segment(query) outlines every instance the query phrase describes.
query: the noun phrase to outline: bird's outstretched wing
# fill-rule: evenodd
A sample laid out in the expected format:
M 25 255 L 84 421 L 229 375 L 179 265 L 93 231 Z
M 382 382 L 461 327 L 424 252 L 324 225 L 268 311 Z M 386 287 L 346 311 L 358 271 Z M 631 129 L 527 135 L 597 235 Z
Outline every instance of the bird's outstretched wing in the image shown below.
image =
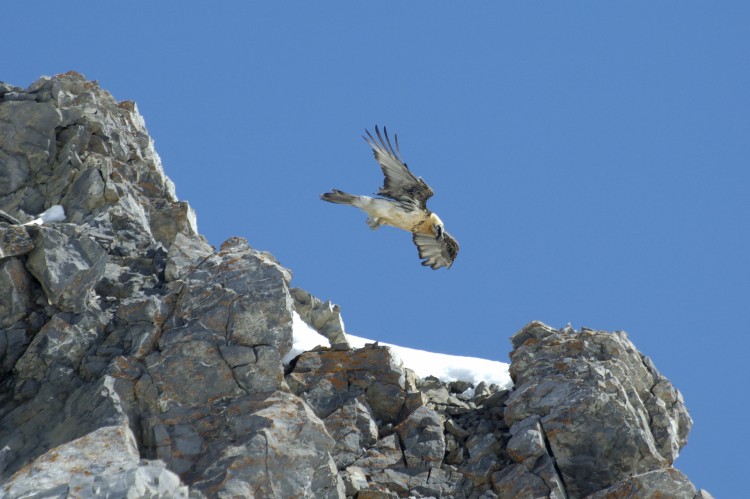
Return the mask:
M 413 242 L 417 246 L 420 258 L 425 260 L 420 263 L 424 266 L 430 266 L 433 270 L 442 267 L 450 268 L 457 255 L 459 248 L 457 241 L 447 232 L 443 232 L 442 238 L 438 239 L 431 235 L 420 233 L 413 233 Z
M 380 165 L 385 177 L 384 184 L 380 189 L 378 194 L 398 201 L 414 203 L 421 209 L 426 209 L 426 202 L 433 194 L 432 189 L 420 178 L 413 175 L 400 157 L 397 136 L 394 135 L 395 149 L 392 145 L 384 126 L 382 134 L 376 125 L 375 129 L 377 141 L 369 131 L 365 130 L 367 136 L 362 136 L 373 149 L 374 156 Z

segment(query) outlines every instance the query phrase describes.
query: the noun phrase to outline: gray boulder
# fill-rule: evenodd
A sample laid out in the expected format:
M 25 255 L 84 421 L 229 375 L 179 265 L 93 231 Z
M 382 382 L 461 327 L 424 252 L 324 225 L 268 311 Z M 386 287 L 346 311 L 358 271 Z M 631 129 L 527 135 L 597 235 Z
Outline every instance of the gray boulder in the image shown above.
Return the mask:
M 493 490 L 501 498 L 551 498 L 551 492 L 544 482 L 542 478 L 528 471 L 525 466 L 517 464 L 512 464 L 493 474 Z
M 28 229 L 19 225 L 11 225 L 0 222 L 0 260 L 10 257 L 22 255 L 29 253 L 34 247 L 33 241 L 29 233 Z
M 379 439 L 375 444 L 368 448 L 363 456 L 355 461 L 353 464 L 363 469 L 374 470 L 381 470 L 387 468 L 399 469 L 405 467 L 404 454 L 398 436 L 394 433 Z
M 82 498 L 115 497 L 188 498 L 188 488 L 182 484 L 178 476 L 166 468 L 162 461 L 141 461 L 133 434 L 127 426 L 112 426 L 100 428 L 82 437 L 58 446 L 42 455 L 11 477 L 2 487 L 2 496 L 9 499 L 29 497 L 78 497 Z
M 360 492 L 369 488 L 368 482 L 363 470 L 361 468 L 354 466 L 349 466 L 341 473 L 345 486 L 345 492 L 347 497 L 355 497 Z
M 514 348 L 510 371 L 516 387 L 508 399 L 505 411 L 505 422 L 510 425 L 516 441 L 509 451 L 515 462 L 524 463 L 540 454 L 540 438 L 546 441 L 569 494 L 574 497 L 587 495 L 633 475 L 667 467 L 671 464 L 686 441 L 687 434 L 692 423 L 679 393 L 654 367 L 651 361 L 638 352 L 623 332 L 609 333 L 586 330 L 580 333 L 557 331 L 540 323 L 531 323 L 512 338 Z M 535 426 L 533 439 L 528 422 L 536 420 Z M 518 425 L 527 429 L 515 430 Z
M 704 491 L 698 492 L 685 475 L 673 468 L 666 468 L 632 476 L 612 486 L 589 495 L 586 499 L 604 499 L 614 497 L 625 499 L 634 499 L 647 497 L 654 498 L 658 497 L 696 499 L 700 497 L 712 497 Z
M 195 478 L 194 485 L 210 496 L 338 498 L 344 496 L 344 485 L 330 453 L 335 443 L 326 431 L 325 427 L 304 402 L 290 394 L 278 392 L 270 397 L 247 397 L 228 405 L 225 414 L 213 414 L 202 420 L 197 431 L 225 432 L 234 435 L 230 441 L 210 441 L 208 434 L 201 438 L 206 449 L 187 476 Z M 174 440 L 172 456 L 179 457 L 179 443 Z M 227 415 L 237 417 L 229 422 L 225 419 Z M 185 424 L 191 424 L 187 418 Z
M 201 238 L 192 238 L 187 236 L 182 233 L 177 233 L 168 249 L 165 271 L 165 281 L 170 282 L 185 277 L 185 274 L 195 269 L 197 266 L 214 253 L 214 249 L 206 242 Z
M 466 457 L 460 464 L 460 468 L 468 479 L 476 486 L 487 484 L 490 478 L 495 471 L 502 469 L 504 465 L 502 440 L 498 439 L 491 431 L 483 431 L 479 430 L 465 442 Z
M 401 440 L 404 451 L 404 457 L 408 468 L 440 467 L 445 453 L 445 441 L 443 424 L 435 410 L 423 406 L 415 410 L 401 423 L 395 429 Z
M 108 259 L 106 251 L 88 236 L 77 230 L 75 226 L 67 224 L 62 232 L 44 225 L 35 228 L 34 248 L 29 254 L 26 265 L 28 269 L 41 284 L 49 303 L 64 311 L 81 313 L 86 309 L 87 301 L 92 298 L 88 295 L 103 276 Z
M 348 400 L 348 401 L 324 419 L 325 426 L 335 443 L 333 454 L 337 466 L 340 470 L 347 467 L 364 454 L 365 450 L 373 446 L 378 438 L 378 428 L 363 397 Z
M 372 473 L 370 477 L 370 491 L 387 491 L 391 493 L 395 493 L 395 497 L 461 497 L 460 484 L 461 475 L 451 470 L 443 470 L 439 468 L 431 468 L 427 469 L 423 468 L 416 470 L 401 470 L 387 469 Z

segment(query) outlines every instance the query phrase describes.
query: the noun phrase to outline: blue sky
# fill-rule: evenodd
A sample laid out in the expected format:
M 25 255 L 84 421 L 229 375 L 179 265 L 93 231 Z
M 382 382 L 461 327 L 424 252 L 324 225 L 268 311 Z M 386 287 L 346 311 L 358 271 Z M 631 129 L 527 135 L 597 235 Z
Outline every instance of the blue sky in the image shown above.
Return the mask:
M 269 251 L 294 272 L 294 284 L 341 305 L 349 332 L 414 348 L 507 361 L 510 336 L 531 320 L 625 332 L 681 391 L 696 423 L 676 467 L 718 497 L 739 497 L 746 464 L 747 433 L 735 427 L 747 413 L 750 282 L 748 215 L 750 211 L 750 2 L 505 2 L 461 4 L 442 2 L 231 2 L 210 4 L 183 2 L 46 2 L 30 7 L 17 2 L 4 6 L 0 22 L 5 42 L 0 80 L 25 87 L 42 75 L 76 70 L 97 81 L 119 100 L 136 100 L 179 196 L 195 207 L 201 232 L 216 246 L 231 235 L 245 236 L 254 247 Z M 370 231 L 357 210 L 321 202 L 317 196 L 333 187 L 362 195 L 376 192 L 383 178 L 360 134 L 377 123 L 398 134 L 405 162 L 437 192 L 429 203 L 462 246 L 456 264 L 448 271 L 422 268 L 408 234 L 389 228 Z

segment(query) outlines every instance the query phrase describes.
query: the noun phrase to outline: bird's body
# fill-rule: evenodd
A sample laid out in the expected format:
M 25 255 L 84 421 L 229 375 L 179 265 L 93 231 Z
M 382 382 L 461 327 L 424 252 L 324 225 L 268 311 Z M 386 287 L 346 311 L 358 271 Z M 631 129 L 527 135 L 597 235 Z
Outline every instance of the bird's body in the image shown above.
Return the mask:
M 378 194 L 384 197 L 375 197 L 349 194 L 339 190 L 334 190 L 321 196 L 322 199 L 333 203 L 350 205 L 359 208 L 368 214 L 367 222 L 371 229 L 376 229 L 383 225 L 388 225 L 412 232 L 414 244 L 418 246 L 420 258 L 426 259 L 421 263 L 434 269 L 451 266 L 458 252 L 458 243 L 445 231 L 443 221 L 434 213 L 427 209 L 426 202 L 434 193 L 422 179 L 414 176 L 400 157 L 397 139 L 395 150 L 392 146 L 384 127 L 384 139 L 376 125 L 375 129 L 379 142 L 368 131 L 365 139 L 372 148 L 376 159 L 380 165 L 385 176 L 384 186 L 380 189 Z
M 416 209 L 412 206 L 403 204 L 386 199 L 367 196 L 353 195 L 335 190 L 330 193 L 325 194 L 323 199 L 330 202 L 341 204 L 347 204 L 358 208 L 368 214 L 367 224 L 373 229 L 377 229 L 382 225 L 388 225 L 408 231 L 434 235 L 433 226 L 443 224 L 437 215 L 427 210 Z

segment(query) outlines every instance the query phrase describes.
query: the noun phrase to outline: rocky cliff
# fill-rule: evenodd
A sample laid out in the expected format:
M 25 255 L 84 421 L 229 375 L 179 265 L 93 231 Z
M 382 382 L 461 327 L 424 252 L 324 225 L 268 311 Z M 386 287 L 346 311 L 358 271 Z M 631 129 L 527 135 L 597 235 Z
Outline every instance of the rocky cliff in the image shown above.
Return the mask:
M 0 83 L 0 478 L 2 497 L 360 497 L 576 498 L 709 497 L 672 466 L 692 424 L 680 394 L 621 332 L 556 330 L 534 321 L 511 338 L 513 390 L 416 378 L 387 347 L 348 348 L 337 309 L 290 285 L 291 273 L 267 253 L 256 251 L 242 238 L 231 238 L 216 251 L 199 234 L 189 204 L 178 200 L 134 103 L 116 101 L 96 84 L 73 72 L 37 81 L 26 90 Z M 282 360 L 291 348 L 294 311 L 331 340 L 332 347 L 303 353 L 284 366 Z M 64 206 L 66 221 L 21 225 L 55 204 Z

